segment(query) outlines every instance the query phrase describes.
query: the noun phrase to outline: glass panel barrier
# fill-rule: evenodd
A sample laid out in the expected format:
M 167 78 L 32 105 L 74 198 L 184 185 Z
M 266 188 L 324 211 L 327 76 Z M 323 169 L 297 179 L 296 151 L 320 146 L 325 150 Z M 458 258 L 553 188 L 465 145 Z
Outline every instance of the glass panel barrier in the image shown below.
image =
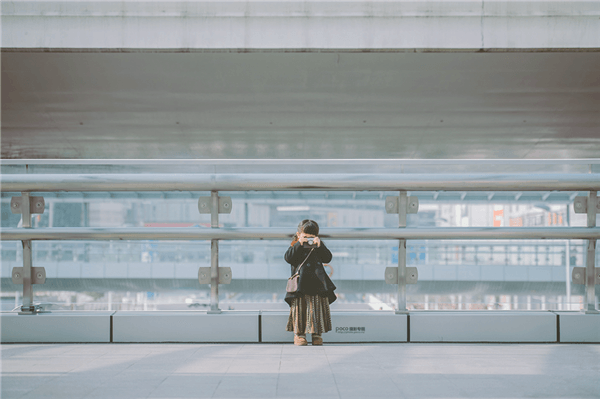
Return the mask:
M 409 309 L 457 309 L 580 310 L 583 303 L 584 286 L 571 285 L 567 279 L 573 267 L 584 265 L 585 243 L 581 240 L 466 241 L 446 240 L 409 241 L 407 247 L 407 267 L 418 267 L 419 283 L 408 286 L 407 303 Z M 210 303 L 210 288 L 198 283 L 198 268 L 210 266 L 210 242 L 204 241 L 33 241 L 33 265 L 46 268 L 47 279 L 45 284 L 35 286 L 35 302 L 43 303 L 47 309 L 96 310 L 165 310 L 206 309 Z M 232 284 L 220 285 L 221 309 L 259 310 L 276 309 L 285 310 L 285 283 L 290 274 L 290 266 L 282 259 L 289 243 L 278 241 L 222 241 L 220 245 L 220 267 L 232 267 Z M 326 244 L 333 254 L 333 261 L 325 268 L 337 288 L 338 299 L 331 309 L 346 310 L 393 310 L 397 304 L 395 286 L 384 283 L 384 268 L 397 265 L 397 243 L 392 240 L 368 241 L 329 240 Z M 12 310 L 17 304 L 22 286 L 13 284 L 10 278 L 11 268 L 22 266 L 22 246 L 20 241 L 2 241 L 2 310 Z
M 418 269 L 418 283 L 407 285 L 407 309 L 457 309 L 580 310 L 583 305 L 584 286 L 569 283 L 572 267 L 586 267 L 587 240 L 407 240 L 406 265 Z M 95 310 L 210 309 L 210 287 L 198 283 L 198 268 L 211 266 L 210 241 L 146 241 L 33 241 L 33 266 L 46 268 L 46 284 L 34 286 L 34 301 L 50 309 Z M 232 213 L 219 215 L 219 227 L 287 228 L 292 234 L 301 219 L 314 219 L 323 228 L 398 228 L 398 215 L 385 213 L 385 197 L 398 192 L 222 192 L 218 195 L 232 197 Z M 43 214 L 33 215 L 32 228 L 77 227 L 190 227 L 205 229 L 210 227 L 210 214 L 198 214 L 198 196 L 209 196 L 209 192 L 157 193 L 58 193 L 37 193 L 46 199 L 46 209 Z M 497 198 L 514 198 L 512 202 L 493 201 L 494 193 L 471 192 L 439 201 L 437 192 L 411 193 L 423 197 L 418 214 L 407 215 L 407 227 L 586 227 L 586 214 L 576 214 L 567 198 L 573 199 L 578 193 L 562 192 L 555 197 L 544 193 L 544 202 L 523 200 L 535 194 L 503 192 Z M 222 240 L 219 244 L 219 267 L 231 267 L 233 276 L 231 284 L 219 286 L 221 309 L 286 310 L 284 286 L 291 269 L 282 258 L 289 244 L 288 240 Z M 327 270 L 337 287 L 338 300 L 331 307 L 340 310 L 391 310 L 397 308 L 397 286 L 385 284 L 384 268 L 398 266 L 398 240 L 326 240 L 334 258 Z M 16 307 L 22 287 L 11 282 L 11 269 L 23 265 L 23 249 L 20 241 L 1 241 L 2 273 L 2 310 Z M 20 216 L 10 212 L 10 198 L 20 193 L 2 193 L 2 227 L 21 227 Z M 600 252 L 596 251 L 596 266 Z

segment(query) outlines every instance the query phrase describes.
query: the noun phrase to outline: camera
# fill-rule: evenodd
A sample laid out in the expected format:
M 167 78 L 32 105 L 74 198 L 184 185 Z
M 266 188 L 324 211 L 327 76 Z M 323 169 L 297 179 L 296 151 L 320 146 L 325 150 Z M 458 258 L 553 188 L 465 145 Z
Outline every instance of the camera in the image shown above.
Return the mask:
M 316 248 L 317 246 L 318 245 L 314 242 L 315 238 L 316 237 L 307 237 L 307 241 L 302 244 L 303 247 L 306 248 Z

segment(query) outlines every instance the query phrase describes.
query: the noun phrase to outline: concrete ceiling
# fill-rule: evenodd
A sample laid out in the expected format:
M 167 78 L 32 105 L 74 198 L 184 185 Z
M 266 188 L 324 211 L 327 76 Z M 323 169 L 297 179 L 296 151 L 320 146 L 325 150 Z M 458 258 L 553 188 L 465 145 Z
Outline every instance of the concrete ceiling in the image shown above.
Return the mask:
M 3 51 L 2 56 L 2 158 L 460 158 L 464 159 L 483 158 L 600 158 L 600 52 L 385 53 L 329 52 L 288 53 L 282 52 L 49 52 Z

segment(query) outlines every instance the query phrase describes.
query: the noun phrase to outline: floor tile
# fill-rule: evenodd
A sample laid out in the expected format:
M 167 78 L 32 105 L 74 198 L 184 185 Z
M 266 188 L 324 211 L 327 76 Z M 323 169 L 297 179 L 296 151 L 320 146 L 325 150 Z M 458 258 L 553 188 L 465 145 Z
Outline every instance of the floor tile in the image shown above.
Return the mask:
M 366 344 L 313 347 L 296 347 L 290 344 L 253 344 L 249 345 L 203 344 L 134 344 L 40 345 L 2 345 L 1 397 L 6 398 L 116 399 L 123 398 L 276 398 L 347 399 L 354 398 L 441 398 L 493 398 L 508 399 L 525 397 L 586 398 L 600 398 L 600 392 L 597 380 L 600 345 L 516 344 Z
M 214 393 L 221 380 L 221 376 L 205 376 L 193 374 L 185 375 L 172 375 L 168 377 L 150 393 L 149 398 L 210 398 Z

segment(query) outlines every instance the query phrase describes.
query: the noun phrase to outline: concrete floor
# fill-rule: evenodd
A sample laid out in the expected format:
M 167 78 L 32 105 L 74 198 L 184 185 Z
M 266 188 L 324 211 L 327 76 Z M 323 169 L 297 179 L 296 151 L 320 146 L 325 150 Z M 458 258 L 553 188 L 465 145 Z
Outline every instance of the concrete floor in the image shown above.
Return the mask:
M 322 347 L 299 347 L 277 344 L 88 344 L 25 344 L 1 346 L 2 364 L 1 395 L 2 399 L 15 398 L 259 398 L 520 398 L 526 397 L 555 398 L 600 398 L 600 345 L 520 344 L 408 344 L 326 345 Z

